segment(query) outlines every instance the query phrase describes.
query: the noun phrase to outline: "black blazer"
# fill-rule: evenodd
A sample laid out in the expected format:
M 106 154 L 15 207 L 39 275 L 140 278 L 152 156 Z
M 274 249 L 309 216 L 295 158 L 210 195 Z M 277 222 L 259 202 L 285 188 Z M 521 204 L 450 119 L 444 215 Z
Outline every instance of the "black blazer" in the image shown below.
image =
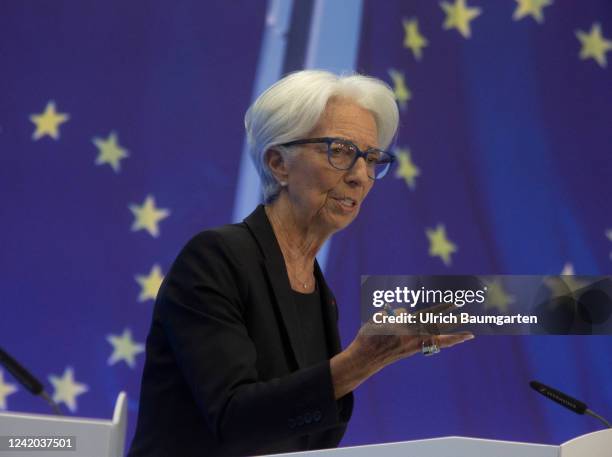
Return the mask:
M 350 393 L 338 401 L 334 399 L 329 360 L 309 367 L 304 366 L 298 318 L 282 253 L 262 204 L 244 222 L 201 232 L 183 248 L 160 287 L 146 344 L 146 358 L 142 380 L 137 429 L 128 455 L 132 457 L 149 456 L 220 456 L 277 453 L 338 446 L 352 411 L 353 397 Z M 338 313 L 335 301 L 315 261 L 315 273 L 324 301 L 323 316 L 330 358 L 341 350 L 337 326 Z

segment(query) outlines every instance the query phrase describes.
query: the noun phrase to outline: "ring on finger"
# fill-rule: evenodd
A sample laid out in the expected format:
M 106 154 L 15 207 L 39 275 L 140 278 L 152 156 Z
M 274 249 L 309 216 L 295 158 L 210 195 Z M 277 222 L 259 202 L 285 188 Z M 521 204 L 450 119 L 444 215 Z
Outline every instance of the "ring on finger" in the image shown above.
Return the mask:
M 436 354 L 440 352 L 440 348 L 437 342 L 434 338 L 432 338 L 428 340 L 422 340 L 421 349 L 422 354 L 426 356 L 428 356 Z

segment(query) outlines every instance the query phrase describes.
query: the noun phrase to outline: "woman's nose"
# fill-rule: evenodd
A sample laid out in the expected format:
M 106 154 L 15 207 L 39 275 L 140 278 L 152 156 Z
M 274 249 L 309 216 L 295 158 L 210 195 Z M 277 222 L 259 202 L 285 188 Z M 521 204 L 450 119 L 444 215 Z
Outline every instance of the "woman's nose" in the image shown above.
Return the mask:
M 369 178 L 367 172 L 367 166 L 364 158 L 360 156 L 349 170 L 347 170 L 346 178 L 346 182 L 354 186 L 360 185 L 363 186 L 368 182 Z

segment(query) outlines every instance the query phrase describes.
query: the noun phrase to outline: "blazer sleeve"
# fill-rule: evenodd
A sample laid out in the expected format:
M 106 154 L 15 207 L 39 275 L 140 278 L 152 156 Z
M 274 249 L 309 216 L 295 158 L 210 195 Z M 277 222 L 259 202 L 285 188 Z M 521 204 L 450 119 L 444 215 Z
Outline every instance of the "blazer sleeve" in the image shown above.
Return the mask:
M 340 415 L 334 396 L 329 360 L 279 378 L 263 381 L 259 379 L 256 367 L 256 352 L 244 321 L 244 301 L 248 294 L 247 273 L 225 246 L 221 234 L 214 231 L 206 231 L 192 239 L 181 252 L 164 281 L 157 298 L 156 309 L 178 364 L 209 427 L 220 442 L 241 442 L 248 446 L 263 445 L 341 425 L 347 420 L 344 414 Z

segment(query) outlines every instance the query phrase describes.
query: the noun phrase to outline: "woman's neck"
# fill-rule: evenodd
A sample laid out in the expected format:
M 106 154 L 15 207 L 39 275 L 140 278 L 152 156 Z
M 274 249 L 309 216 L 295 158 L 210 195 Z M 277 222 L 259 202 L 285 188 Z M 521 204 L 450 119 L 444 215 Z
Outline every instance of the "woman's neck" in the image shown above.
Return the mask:
M 292 285 L 297 290 L 314 290 L 314 279 L 313 272 L 315 256 L 328 237 L 324 234 L 307 218 L 295 210 L 285 196 L 281 195 L 273 202 L 264 207 L 282 252 Z

